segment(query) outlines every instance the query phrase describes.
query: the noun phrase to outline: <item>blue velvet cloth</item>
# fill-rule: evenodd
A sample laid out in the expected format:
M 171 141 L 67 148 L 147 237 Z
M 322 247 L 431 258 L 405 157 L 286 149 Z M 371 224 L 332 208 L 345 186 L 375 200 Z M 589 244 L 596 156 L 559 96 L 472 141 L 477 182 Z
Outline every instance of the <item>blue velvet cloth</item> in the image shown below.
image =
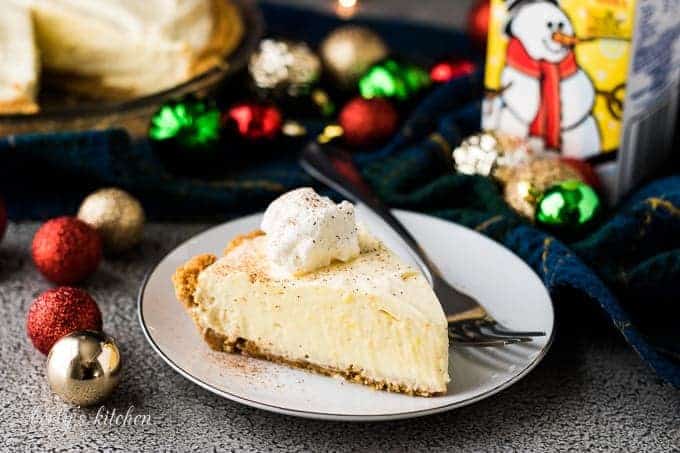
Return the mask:
M 481 72 L 435 88 L 414 107 L 394 140 L 380 150 L 355 153 L 366 178 L 391 206 L 425 212 L 464 224 L 499 241 L 531 265 L 559 303 L 583 303 L 588 300 L 599 305 L 628 342 L 659 376 L 680 389 L 680 331 L 678 324 L 680 285 L 680 176 L 666 176 L 649 183 L 613 209 L 596 229 L 580 239 L 555 237 L 518 218 L 503 201 L 498 186 L 490 179 L 453 174 L 444 158 L 462 137 L 479 129 L 481 89 Z M 278 194 L 300 185 L 316 185 L 296 164 L 295 156 L 304 141 L 287 139 L 268 150 L 229 149 L 234 158 L 221 179 L 200 180 L 177 177 L 168 172 L 146 142 L 133 143 L 124 131 L 110 131 L 17 136 L 0 139 L 0 191 L 7 201 L 10 219 L 39 219 L 75 213 L 84 195 L 101 186 L 120 186 L 140 197 L 151 220 L 227 219 L 261 209 Z M 476 57 L 466 39 L 455 32 L 402 23 L 372 21 L 367 24 L 380 32 L 393 48 L 426 64 L 441 55 L 456 53 Z M 271 33 L 317 42 L 337 24 L 337 19 L 265 3 L 263 8 Z M 311 119 L 306 123 L 313 134 L 323 125 Z

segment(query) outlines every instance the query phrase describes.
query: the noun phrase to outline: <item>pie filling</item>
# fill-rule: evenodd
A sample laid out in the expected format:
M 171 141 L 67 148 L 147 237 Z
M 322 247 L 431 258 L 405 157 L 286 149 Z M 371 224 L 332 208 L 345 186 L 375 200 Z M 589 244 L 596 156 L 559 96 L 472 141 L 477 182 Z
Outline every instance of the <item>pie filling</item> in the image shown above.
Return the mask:
M 335 374 L 382 389 L 424 396 L 445 393 L 449 382 L 448 365 L 449 354 L 447 323 L 441 305 L 423 275 L 403 262 L 391 251 L 356 222 L 354 206 L 347 202 L 337 204 L 307 187 L 286 193 L 271 203 L 264 215 L 260 230 L 234 238 L 220 260 L 212 255 L 198 255 L 178 269 L 173 278 L 177 296 L 184 304 L 210 346 L 218 350 L 244 353 L 328 374 Z

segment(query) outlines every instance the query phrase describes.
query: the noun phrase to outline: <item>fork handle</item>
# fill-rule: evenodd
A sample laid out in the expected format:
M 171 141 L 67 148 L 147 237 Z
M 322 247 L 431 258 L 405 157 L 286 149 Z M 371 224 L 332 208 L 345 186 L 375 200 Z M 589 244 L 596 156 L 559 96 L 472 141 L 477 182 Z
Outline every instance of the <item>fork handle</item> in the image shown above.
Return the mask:
M 304 148 L 300 157 L 300 164 L 309 174 L 338 192 L 345 197 L 354 202 L 361 202 L 370 208 L 401 236 L 415 254 L 415 258 L 420 268 L 432 282 L 432 274 L 441 275 L 439 270 L 408 230 L 403 225 L 391 212 L 366 183 L 354 163 L 350 154 L 332 145 L 326 145 L 322 148 L 318 143 L 313 141 Z
M 471 320 L 481 320 L 488 319 L 488 314 L 484 308 L 480 306 L 476 306 L 478 307 L 471 308 L 465 311 L 450 315 L 445 316 L 449 324 L 459 322 Z

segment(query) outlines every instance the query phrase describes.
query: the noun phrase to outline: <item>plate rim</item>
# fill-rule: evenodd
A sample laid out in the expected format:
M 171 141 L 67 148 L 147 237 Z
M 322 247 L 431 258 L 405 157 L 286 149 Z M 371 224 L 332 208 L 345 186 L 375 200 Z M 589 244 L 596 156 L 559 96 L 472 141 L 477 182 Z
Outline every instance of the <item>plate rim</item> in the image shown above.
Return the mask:
M 415 211 L 395 209 L 392 212 L 425 217 L 449 223 L 469 231 L 488 241 L 505 249 L 526 265 L 529 270 L 536 275 L 546 291 L 551 310 L 552 328 L 545 345 L 526 367 L 514 377 L 484 392 L 464 400 L 433 408 L 386 414 L 347 414 L 311 411 L 292 409 L 250 399 L 218 388 L 200 379 L 178 365 L 160 348 L 152 337 L 144 318 L 143 309 L 144 292 L 151 277 L 165 259 L 174 252 L 199 236 L 222 227 L 227 224 L 232 222 L 262 215 L 262 211 L 248 215 L 238 217 L 208 228 L 191 236 L 174 247 L 155 262 L 146 273 L 138 292 L 137 301 L 138 319 L 145 338 L 155 352 L 174 370 L 184 378 L 210 392 L 227 399 L 244 405 L 271 412 L 310 419 L 358 422 L 384 421 L 415 418 L 444 412 L 470 405 L 494 395 L 515 384 L 531 372 L 543 359 L 549 350 L 553 342 L 555 334 L 555 315 L 554 306 L 548 290 L 533 269 L 513 252 L 503 245 L 487 237 L 476 231 L 451 221 Z

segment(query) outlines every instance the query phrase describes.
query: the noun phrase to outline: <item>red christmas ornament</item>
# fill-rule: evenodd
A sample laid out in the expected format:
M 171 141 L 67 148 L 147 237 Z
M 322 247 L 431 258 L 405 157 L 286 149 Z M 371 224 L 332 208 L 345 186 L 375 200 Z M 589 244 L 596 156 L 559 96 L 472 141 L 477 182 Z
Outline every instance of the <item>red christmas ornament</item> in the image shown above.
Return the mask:
M 279 110 L 275 106 L 250 103 L 243 103 L 232 106 L 226 113 L 224 122 L 233 128 L 242 138 L 253 141 L 265 139 L 273 139 L 280 133 L 282 126 L 282 116 Z
M 594 189 L 599 190 L 602 186 L 599 177 L 592 166 L 587 162 L 576 158 L 564 157 L 560 157 L 560 160 L 566 164 L 579 173 L 582 177 L 584 182 L 590 186 Z
M 361 97 L 357 97 L 348 102 L 341 111 L 339 117 L 339 123 L 343 130 L 343 138 L 349 145 L 360 147 L 380 144 L 388 139 L 396 132 L 399 119 L 398 111 L 387 99 L 379 98 L 365 99 Z
M 432 66 L 429 73 L 430 75 L 430 79 L 435 83 L 445 83 L 453 79 L 473 73 L 476 69 L 476 65 L 471 61 L 464 59 L 459 59 L 457 60 L 447 60 L 439 62 Z
M 5 205 L 4 206 L 4 202 L 1 197 L 0 200 L 0 242 L 3 239 L 7 224 L 7 217 Z
M 490 14 L 490 0 L 479 0 L 470 11 L 468 18 L 468 23 L 467 32 L 469 37 L 480 47 L 485 47 L 486 45 Z
M 102 327 L 102 318 L 101 313 L 95 301 L 89 294 L 82 290 L 70 287 L 59 287 L 44 292 L 33 301 L 28 312 L 26 328 L 27 333 L 33 344 L 42 354 L 47 354 L 55 342 L 64 336 L 76 331 L 85 330 L 101 331 Z
M 51 281 L 58 284 L 71 284 L 83 280 L 95 271 L 102 257 L 102 244 L 99 234 L 89 225 L 74 217 L 60 217 L 46 222 L 35 234 L 32 245 L 32 254 L 35 265 L 44 276 Z

